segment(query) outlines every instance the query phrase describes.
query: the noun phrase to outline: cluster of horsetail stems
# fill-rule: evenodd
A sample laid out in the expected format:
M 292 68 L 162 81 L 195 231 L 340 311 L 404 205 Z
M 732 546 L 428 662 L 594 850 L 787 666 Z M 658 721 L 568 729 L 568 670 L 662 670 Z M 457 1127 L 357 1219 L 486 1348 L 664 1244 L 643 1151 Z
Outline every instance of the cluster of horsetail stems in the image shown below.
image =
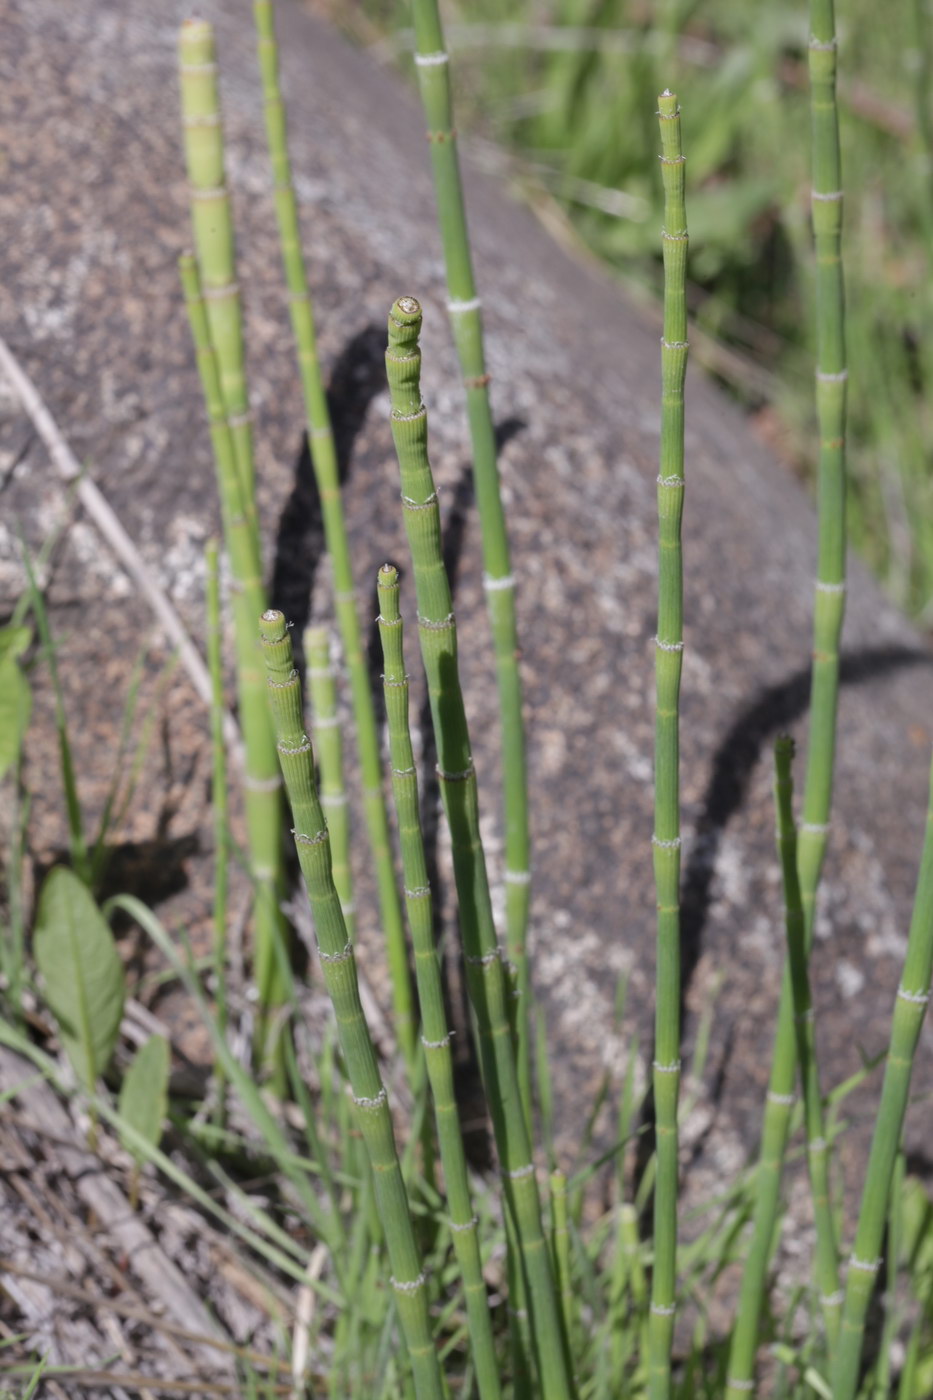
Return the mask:
M 829 1355 L 833 1353 L 838 1335 L 842 1298 L 839 1283 L 838 1250 L 829 1181 L 829 1145 L 825 1135 L 823 1107 L 814 1031 L 814 1016 L 807 957 L 805 923 L 797 860 L 797 833 L 793 810 L 792 763 L 795 745 L 791 736 L 780 735 L 775 744 L 775 778 L 774 783 L 778 848 L 784 892 L 788 971 L 791 989 L 796 1052 L 804 1111 L 808 1164 L 816 1233 L 815 1277 L 822 1305 Z
M 839 1339 L 831 1371 L 832 1400 L 853 1400 L 857 1394 L 866 1314 L 877 1276 L 897 1155 L 900 1147 L 915 1053 L 930 996 L 933 967 L 933 773 L 931 769 L 928 809 L 918 878 L 905 958 L 895 1002 L 880 1102 L 875 1121 L 853 1250 L 849 1260 Z
M 263 608 L 260 549 L 255 502 L 251 420 L 245 371 L 241 308 L 236 272 L 232 219 L 226 178 L 212 27 L 203 21 L 189 21 L 180 26 L 179 49 L 182 120 L 196 258 L 183 259 L 182 274 L 209 417 L 223 512 L 225 545 L 232 564 L 239 706 L 246 754 L 244 797 L 251 873 L 255 884 L 255 962 L 260 1011 L 257 1044 L 268 1066 L 276 1066 L 274 1047 L 267 1040 L 275 1011 L 286 999 L 276 948 L 287 932 L 280 905 L 284 894 L 280 779 L 255 634 L 255 619 Z
M 449 313 L 466 395 L 477 505 L 481 531 L 485 592 L 495 653 L 501 723 L 505 840 L 506 926 L 507 945 L 519 994 L 513 1006 L 517 1035 L 517 1065 L 526 1125 L 531 1132 L 531 987 L 526 945 L 530 899 L 530 849 L 526 758 L 514 586 L 507 529 L 500 490 L 496 439 L 489 394 L 481 306 L 474 277 L 453 118 L 449 64 L 437 0 L 413 0 L 412 12 L 416 44 L 415 61 L 428 134 L 445 268 Z
M 418 1400 L 443 1400 L 444 1385 L 432 1334 L 427 1284 L 414 1234 L 386 1094 L 359 995 L 356 964 L 332 870 L 329 833 L 316 787 L 312 746 L 304 727 L 300 679 L 295 669 L 290 636 L 283 613 L 267 609 L 260 618 L 260 634 L 265 660 L 270 711 L 273 716 L 279 759 L 295 826 L 293 836 L 311 907 L 324 983 L 334 1008 L 339 1039 L 360 1130 L 372 1169 L 377 1209 L 386 1240 L 396 1306 L 409 1354 Z
M 649 1393 L 652 1400 L 667 1400 L 671 1392 L 671 1354 L 676 1306 L 678 1159 L 678 1099 L 680 1076 L 680 905 L 679 698 L 683 649 L 683 578 L 681 532 L 684 492 L 684 385 L 687 356 L 686 273 L 688 239 L 684 197 L 684 158 L 681 141 L 680 110 L 675 94 L 665 91 L 658 99 L 664 203 L 663 249 L 664 291 L 660 464 L 657 487 L 659 527 L 658 622 L 656 644 L 655 812 L 652 842 L 657 901 L 657 951 L 654 1086 L 657 1172 L 654 1200 L 654 1254 L 649 1332 Z
M 479 823 L 477 785 L 457 663 L 457 636 L 450 587 L 442 556 L 439 506 L 427 451 L 427 415 L 420 391 L 421 354 L 418 343 L 422 320 L 420 303 L 407 295 L 394 302 L 389 315 L 386 362 L 391 404 L 391 426 L 400 468 L 402 505 L 413 567 L 421 648 L 438 757 L 438 778 L 450 833 L 469 994 L 477 1025 L 479 1055 L 502 1173 L 505 1202 L 521 1263 L 540 1390 L 544 1400 L 564 1400 L 573 1393 L 564 1344 L 562 1321 L 542 1221 L 530 1139 L 519 1088 L 509 1014 L 509 986 L 497 939 Z
M 399 607 L 399 576 L 394 566 L 386 564 L 378 572 L 379 628 L 384 664 L 383 682 L 392 778 L 408 920 L 413 950 L 422 1025 L 422 1042 L 434 1105 L 439 1148 L 444 1175 L 454 1249 L 463 1280 L 472 1355 L 481 1400 L 500 1400 L 501 1386 L 481 1257 L 477 1218 L 474 1212 L 454 1087 L 453 1061 L 439 961 L 434 938 L 433 903 L 421 826 L 417 775 L 409 727 L 409 687 L 404 654 L 403 623 Z
M 815 902 L 829 832 L 836 744 L 839 650 L 845 603 L 846 524 L 845 441 L 847 376 L 845 342 L 845 309 L 841 241 L 843 199 L 836 90 L 836 42 L 833 0 L 811 0 L 808 54 L 811 96 L 812 219 L 815 239 L 817 335 L 816 397 L 819 436 L 817 580 L 815 584 L 809 730 L 802 819 L 796 845 L 807 958 L 812 942 Z M 740 1309 L 733 1335 L 728 1372 L 727 1400 L 739 1400 L 753 1383 L 756 1350 L 778 1210 L 780 1188 L 796 1080 L 796 1044 L 791 976 L 785 967 L 778 1008 L 771 1077 L 764 1116 L 751 1245 L 743 1274 Z
M 412 1063 L 416 1045 L 416 1025 L 401 906 L 395 875 L 381 773 L 378 731 L 357 606 L 349 543 L 341 497 L 338 459 L 318 355 L 313 308 L 304 257 L 287 140 L 287 120 L 281 92 L 272 0 L 256 0 L 254 10 L 268 149 L 272 168 L 274 202 L 293 334 L 304 401 L 310 454 L 321 506 L 326 546 L 331 559 L 335 609 L 349 682 L 363 793 L 363 809 L 372 853 L 389 968 L 396 1034 L 407 1063 Z

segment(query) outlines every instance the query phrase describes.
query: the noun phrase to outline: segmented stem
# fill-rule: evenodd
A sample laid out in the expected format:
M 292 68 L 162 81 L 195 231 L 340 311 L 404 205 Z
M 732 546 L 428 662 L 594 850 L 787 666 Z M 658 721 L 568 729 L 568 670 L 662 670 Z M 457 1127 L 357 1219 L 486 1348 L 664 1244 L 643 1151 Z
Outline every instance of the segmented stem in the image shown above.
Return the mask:
M 251 871 L 256 889 L 255 922 L 255 974 L 261 1012 L 258 1040 L 268 1063 L 275 1063 L 274 1045 L 267 1043 L 267 1029 L 273 1021 L 272 1013 L 287 998 L 276 943 L 285 938 L 286 926 L 279 907 L 283 881 L 281 838 L 281 783 L 254 621 L 265 605 L 256 537 L 249 519 L 234 446 L 221 389 L 220 375 L 195 258 L 188 253 L 179 259 L 179 268 L 209 422 L 226 548 L 231 566 L 238 698 L 245 751 L 244 797 Z
M 649 1394 L 653 1400 L 667 1400 L 671 1391 L 670 1362 L 676 1304 L 678 1157 L 677 1109 L 680 1078 L 680 924 L 679 697 L 683 648 L 683 589 L 681 531 L 684 490 L 684 383 L 687 357 L 686 268 L 688 239 L 684 199 L 684 159 L 681 142 L 680 109 L 675 95 L 665 91 L 658 99 L 664 203 L 663 231 L 664 293 L 660 467 L 658 479 L 659 557 L 658 628 L 656 642 L 655 823 L 653 849 L 657 904 L 657 951 L 654 1083 L 657 1175 L 654 1199 L 654 1254 L 650 1322 Z
M 842 1299 L 839 1283 L 838 1250 L 830 1193 L 829 1170 L 829 1146 L 825 1134 L 821 1091 L 814 1032 L 814 1013 L 809 978 L 804 917 L 797 866 L 797 835 L 793 812 L 792 762 L 794 751 L 794 740 L 784 734 L 775 743 L 775 799 L 778 847 L 783 880 L 788 958 L 793 1004 L 796 1052 L 804 1107 L 808 1164 L 817 1240 L 815 1274 L 821 1302 L 830 1357 L 837 1342 Z
M 444 257 L 451 324 L 465 388 L 473 457 L 474 479 L 481 530 L 486 598 L 495 653 L 501 723 L 505 829 L 507 954 L 515 968 L 519 999 L 514 1011 L 519 1082 L 529 1135 L 531 1131 L 531 988 L 526 943 L 530 895 L 530 846 L 525 743 L 514 586 L 507 529 L 500 491 L 496 440 L 489 395 L 481 309 L 474 278 L 452 109 L 449 67 L 437 0 L 413 0 L 418 81 L 426 119 Z
M 541 1392 L 544 1397 L 567 1397 L 571 1391 L 561 1340 L 560 1315 L 545 1242 L 530 1142 L 520 1094 L 508 1014 L 508 987 L 497 940 L 479 826 L 477 786 L 458 671 L 456 629 L 449 583 L 442 558 L 439 508 L 427 451 L 427 413 L 421 398 L 419 336 L 422 317 L 419 302 L 405 296 L 392 304 L 386 361 L 392 408 L 392 430 L 401 471 L 402 504 L 414 571 L 421 647 L 437 748 L 441 794 L 450 831 L 469 994 L 479 1031 L 479 1051 L 503 1176 L 504 1193 L 519 1244 L 526 1281 Z
M 816 392 L 820 444 L 818 487 L 819 548 L 814 608 L 810 727 L 802 823 L 798 841 L 798 862 L 808 938 L 812 936 L 815 899 L 826 846 L 830 816 L 835 755 L 840 636 L 844 617 L 846 564 L 846 517 L 845 444 L 847 381 L 841 234 L 843 204 L 836 95 L 836 46 L 833 0 L 811 0 L 809 54 L 812 136 L 812 213 L 816 258 L 817 355 Z
M 831 1376 L 833 1400 L 854 1400 L 858 1387 L 865 1318 L 877 1275 L 896 1156 L 900 1146 L 915 1052 L 930 996 L 933 967 L 933 770 L 921 861 L 903 970 L 895 1001 L 880 1103 L 875 1123 L 853 1252 L 849 1262 L 839 1341 Z
M 349 681 L 363 793 L 364 818 L 373 855 L 382 926 L 385 935 L 397 1039 L 410 1066 L 416 1051 L 416 1026 L 400 899 L 396 881 L 382 781 L 378 732 L 356 601 L 348 536 L 341 498 L 338 462 L 318 356 L 312 302 L 302 250 L 301 233 L 287 142 L 287 125 L 279 78 L 272 0 L 256 0 L 254 6 L 267 138 L 273 172 L 275 208 L 307 422 L 310 453 L 320 500 L 326 545 L 332 564 L 336 614 Z
M 206 548 L 207 660 L 211 682 L 212 804 L 214 839 L 214 872 L 213 945 L 215 1013 L 219 1035 L 225 1036 L 227 1025 L 227 980 L 226 957 L 228 900 L 228 807 L 226 750 L 224 736 L 225 703 L 223 681 L 222 638 L 218 541 L 211 539 Z M 225 1073 L 223 1065 L 218 1057 L 214 1069 L 218 1106 L 218 1122 L 224 1119 Z
M 330 840 L 315 781 L 312 747 L 304 729 L 300 680 L 294 667 L 291 641 L 283 613 L 268 609 L 259 620 L 270 706 L 274 719 L 279 759 L 295 825 L 293 834 L 310 901 L 324 981 L 335 1011 L 338 1037 L 352 1091 L 358 1125 L 372 1166 L 376 1202 L 388 1249 L 395 1300 L 408 1349 L 418 1400 L 442 1400 L 444 1387 L 432 1335 L 426 1284 L 410 1217 L 385 1090 L 359 996 L 356 963 L 332 873 Z
M 472 1357 L 481 1400 L 498 1400 L 501 1389 L 479 1243 L 478 1224 L 474 1211 L 455 1095 L 453 1064 L 438 954 L 434 944 L 433 907 L 420 820 L 417 776 L 409 728 L 409 688 L 404 656 L 403 624 L 399 608 L 398 571 L 388 563 L 378 572 L 377 585 L 380 611 L 378 623 L 385 668 L 383 677 L 394 797 L 397 815 L 408 921 L 413 945 L 418 994 L 422 1017 L 422 1041 L 434 1103 L 439 1146 L 449 1206 L 453 1246 L 463 1279 Z
M 835 757 L 840 638 L 844 615 L 846 530 L 845 436 L 847 371 L 845 362 L 844 291 L 841 257 L 842 187 L 835 88 L 836 50 L 833 0 L 811 0 L 809 62 L 811 86 L 812 212 L 816 249 L 817 349 L 816 392 L 820 442 L 818 496 L 819 543 L 814 606 L 809 734 L 802 817 L 796 848 L 807 955 L 812 941 L 816 897 L 829 830 Z M 765 1113 L 752 1245 L 746 1262 L 730 1356 L 727 1400 L 742 1400 L 751 1384 L 790 1116 L 778 1115 L 770 1094 L 793 1094 L 796 1052 L 793 1019 L 793 994 L 789 969 L 785 969 L 779 1001 L 771 1086 Z M 761 1175 L 766 1153 L 770 1167 Z M 783 1137 L 778 1136 L 783 1117 Z
M 256 523 L 252 426 L 245 366 L 240 290 L 237 277 L 233 223 L 225 170 L 223 131 L 219 104 L 213 27 L 200 19 L 183 22 L 179 32 L 179 67 L 184 145 L 194 243 L 204 290 L 211 341 L 217 353 L 222 398 L 232 435 L 246 512 L 255 533 Z
M 327 627 L 316 626 L 307 628 L 304 637 L 307 682 L 310 701 L 312 728 L 319 766 L 319 792 L 330 835 L 333 876 L 351 942 L 356 932 L 350 854 L 349 816 L 343 770 L 343 746 L 337 710 L 335 673 L 330 656 L 330 641 Z

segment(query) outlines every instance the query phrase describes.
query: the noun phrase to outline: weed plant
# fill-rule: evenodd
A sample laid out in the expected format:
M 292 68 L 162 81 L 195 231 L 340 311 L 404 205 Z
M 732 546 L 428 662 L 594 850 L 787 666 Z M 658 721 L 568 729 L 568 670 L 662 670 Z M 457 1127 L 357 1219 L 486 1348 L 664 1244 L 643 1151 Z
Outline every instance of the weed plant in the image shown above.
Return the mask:
M 623 153 L 633 169 L 660 154 L 664 317 L 661 356 L 654 864 L 658 905 L 653 1110 L 656 1149 L 636 1179 L 625 1167 L 644 1107 L 634 1089 L 635 1045 L 623 1085 L 603 1084 L 584 1140 L 583 1167 L 568 1179 L 554 1160 L 546 1034 L 530 1000 L 526 939 L 530 863 L 513 582 L 498 482 L 483 344 L 454 137 L 448 54 L 434 0 L 415 2 L 418 67 L 429 126 L 453 324 L 469 413 L 502 720 L 507 877 L 506 958 L 493 918 L 454 618 L 421 387 L 421 304 L 406 293 L 388 311 L 386 366 L 403 517 L 453 870 L 472 1032 L 500 1169 L 497 1184 L 472 1170 L 464 1150 L 409 719 L 399 568 L 387 563 L 376 578 L 390 774 L 402 880 L 397 884 L 376 719 L 362 657 L 360 627 L 291 179 L 271 0 L 256 0 L 257 41 L 285 274 L 335 584 L 336 628 L 317 623 L 304 636 L 308 696 L 303 695 L 287 617 L 264 604 L 251 444 L 211 27 L 190 21 L 181 32 L 182 111 L 197 251 L 181 260 L 181 279 L 215 457 L 233 616 L 249 849 L 239 852 L 230 834 L 228 794 L 238 769 L 225 752 L 220 547 L 211 544 L 206 564 L 216 869 L 213 942 L 205 964 L 132 891 L 98 902 L 105 836 L 128 802 L 138 764 L 124 762 L 124 743 L 101 830 L 86 832 L 48 615 L 30 563 L 30 592 L 0 639 L 3 773 L 15 798 L 0 1038 L 89 1111 L 91 1147 L 115 1133 L 133 1162 L 127 1193 L 135 1205 L 141 1172 L 153 1170 L 239 1241 L 245 1268 L 254 1260 L 314 1303 L 292 1340 L 293 1395 L 386 1396 L 591 1400 L 773 1396 L 924 1400 L 933 1392 L 933 1206 L 899 1153 L 911 1073 L 933 973 L 933 812 L 929 821 L 852 1256 L 844 1267 L 829 1159 L 839 1105 L 872 1068 L 827 1092 L 820 1079 L 807 960 L 832 798 L 839 640 L 844 608 L 846 378 L 835 28 L 831 3 L 813 0 L 810 44 L 820 529 L 810 730 L 801 827 L 794 824 L 791 741 L 776 743 L 775 803 L 788 949 L 757 1168 L 736 1178 L 681 1232 L 678 1140 L 681 1080 L 679 707 L 685 591 L 681 534 L 685 490 L 684 391 L 691 292 L 680 102 L 665 88 L 626 130 L 642 132 L 644 151 Z M 169 1047 L 156 1036 L 118 1074 L 114 1062 L 127 986 L 111 927 L 117 913 L 134 920 L 198 1010 L 215 1051 L 211 1114 L 168 1102 Z M 28 804 L 20 767 L 28 722 L 30 617 L 54 691 L 71 860 L 45 878 L 32 922 L 31 959 L 21 875 Z M 396 1055 L 382 1055 L 360 998 L 338 696 L 345 677 L 352 700 L 368 835 L 391 971 Z M 283 911 L 280 773 L 310 910 L 312 951 L 334 1011 L 331 1026 L 315 1042 L 305 1021 Z M 779 1234 L 782 1169 L 796 1129 L 803 1129 L 817 1234 L 812 1277 L 788 1297 L 769 1276 Z M 240 996 L 228 955 L 230 862 L 238 861 L 252 878 L 252 969 L 262 1017 L 251 1063 L 232 1048 Z M 634 101 L 661 58 L 676 70 L 694 19 L 675 5 L 661 31 L 636 31 L 628 57 L 642 77 L 625 99 Z M 277 1393 L 283 1359 L 231 1346 L 244 1396 Z M 585 94 L 599 63 L 585 43 L 554 60 L 559 78 Z M 731 1325 L 714 1331 L 703 1300 L 730 1269 L 737 1279 Z M 617 1142 L 594 1160 L 591 1125 L 608 1094 L 619 1092 Z M 57 1059 L 27 1020 L 27 994 L 40 996 L 56 1027 Z M 865 1324 L 883 1263 L 886 1278 L 880 1343 L 865 1346 Z M 698 184 L 723 153 L 697 124 Z M 34 1394 L 42 1377 L 33 1360 L 5 1369 Z M 690 1068 L 701 1076 L 711 1013 L 706 1014 Z M 614 11 L 605 4 L 585 13 L 603 31 Z M 168 1115 L 184 1152 L 161 1147 Z M 248 1186 L 255 1175 L 269 1185 L 261 1200 Z M 550 96 L 535 119 L 553 121 Z
M 448 33 L 457 72 L 460 124 L 513 153 L 508 163 L 484 146 L 487 159 L 505 168 L 533 203 L 559 205 L 559 220 L 637 293 L 648 284 L 660 296 L 661 272 L 655 244 L 660 198 L 650 149 L 653 95 L 670 81 L 691 114 L 691 217 L 696 247 L 688 284 L 695 354 L 747 405 L 788 458 L 815 483 L 818 468 L 812 394 L 814 265 L 810 255 L 807 82 L 807 5 L 758 7 L 751 23 L 747 6 L 732 0 L 666 0 L 662 5 L 633 0 L 450 0 Z M 933 597 L 929 402 L 933 356 L 929 311 L 933 217 L 931 79 L 933 72 L 933 19 L 924 0 L 882 9 L 863 0 L 849 0 L 842 12 L 841 42 L 848 78 L 841 87 L 840 119 L 847 156 L 846 216 L 850 346 L 856 371 L 850 421 L 850 538 L 902 606 L 927 621 Z M 371 24 L 353 32 L 405 62 L 415 42 L 410 6 L 402 0 L 360 0 L 330 9 L 338 24 L 363 13 Z

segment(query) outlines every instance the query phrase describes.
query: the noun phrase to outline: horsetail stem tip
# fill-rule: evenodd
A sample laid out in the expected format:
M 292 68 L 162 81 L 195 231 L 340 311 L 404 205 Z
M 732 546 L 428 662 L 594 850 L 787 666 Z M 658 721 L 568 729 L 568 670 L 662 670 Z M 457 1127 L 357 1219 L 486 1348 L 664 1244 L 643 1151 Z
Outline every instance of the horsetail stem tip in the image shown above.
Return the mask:
M 422 317 L 422 308 L 416 298 L 406 295 L 397 299 L 392 310 L 397 311 L 405 318 L 416 319 Z
M 276 609 L 267 609 L 260 617 L 260 630 L 263 640 L 273 643 L 282 641 L 287 635 L 287 629 L 284 614 Z
M 775 753 L 780 756 L 786 756 L 791 759 L 794 757 L 796 748 L 795 741 L 791 735 L 785 733 L 781 733 L 776 737 L 775 744 Z
M 379 570 L 378 582 L 380 586 L 390 586 L 397 581 L 399 575 L 396 567 L 390 563 L 384 563 Z

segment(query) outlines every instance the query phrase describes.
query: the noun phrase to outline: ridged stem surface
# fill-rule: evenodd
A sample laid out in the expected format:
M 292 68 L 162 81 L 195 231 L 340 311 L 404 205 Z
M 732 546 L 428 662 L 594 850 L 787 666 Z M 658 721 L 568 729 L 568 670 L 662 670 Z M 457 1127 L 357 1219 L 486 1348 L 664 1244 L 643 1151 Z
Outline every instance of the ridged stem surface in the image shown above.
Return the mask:
M 657 490 L 659 525 L 658 626 L 656 644 L 655 800 L 653 854 L 657 904 L 657 947 L 654 1085 L 657 1171 L 654 1198 L 654 1251 L 650 1319 L 649 1393 L 652 1400 L 668 1400 L 671 1393 L 671 1355 L 676 1307 L 678 1160 L 677 1110 L 680 1078 L 680 902 L 679 698 L 683 648 L 683 584 L 681 531 L 684 491 L 684 383 L 687 357 L 686 270 L 688 240 L 684 198 L 684 158 L 681 145 L 680 112 L 676 96 L 666 91 L 658 99 L 664 203 L 663 249 L 664 291 L 660 465 Z
M 275 945 L 287 935 L 280 906 L 283 884 L 281 833 L 281 784 L 255 624 L 265 604 L 256 536 L 249 520 L 231 432 L 222 395 L 218 363 L 202 294 L 197 261 L 190 255 L 181 256 L 179 268 L 209 422 L 227 554 L 230 560 L 239 709 L 245 749 L 244 798 L 251 872 L 255 885 L 255 974 L 261 1014 L 259 1040 L 270 1060 L 274 1061 L 273 1047 L 266 1044 L 265 1029 L 275 1008 L 281 1006 L 287 994 Z
M 184 142 L 193 235 L 206 304 L 211 340 L 217 353 L 222 396 L 231 431 L 246 511 L 253 532 L 257 531 L 251 418 L 245 364 L 240 288 L 237 279 L 234 234 L 229 192 L 226 181 L 223 132 L 218 93 L 213 27 L 207 22 L 190 19 L 181 25 L 179 33 L 179 71 Z
M 526 761 L 514 585 L 505 516 L 500 491 L 496 438 L 489 396 L 481 307 L 475 284 L 453 119 L 449 67 L 437 0 L 414 0 L 412 9 L 416 40 L 415 60 L 427 128 L 445 266 L 449 313 L 465 388 L 472 449 L 476 497 L 481 529 L 485 590 L 495 654 L 501 722 L 505 828 L 506 919 L 508 955 L 515 967 L 519 1001 L 515 1011 L 519 1081 L 529 1134 L 531 1130 L 531 990 L 526 945 L 531 880 Z
M 355 935 L 355 917 L 350 859 L 349 816 L 343 770 L 343 747 L 337 707 L 335 673 L 330 657 L 330 641 L 327 627 L 315 626 L 307 628 L 304 638 L 306 673 L 311 713 L 311 725 L 319 767 L 319 794 L 330 834 L 332 870 L 350 940 Z
M 211 798 L 214 839 L 213 955 L 215 986 L 214 990 L 218 1033 L 225 1038 L 227 1026 L 227 977 L 226 968 L 228 900 L 228 807 L 226 751 L 224 736 L 225 703 L 223 681 L 222 630 L 218 542 L 213 538 L 208 544 L 206 553 L 207 657 L 211 686 L 212 792 Z M 224 1119 L 225 1070 L 218 1056 L 214 1071 L 218 1105 L 218 1122 Z
M 825 1134 L 819 1071 L 816 1055 L 814 1014 L 809 977 L 804 914 L 797 865 L 797 836 L 793 810 L 793 781 L 792 777 L 793 739 L 780 735 L 775 744 L 775 799 L 778 848 L 783 880 L 788 961 L 792 994 L 795 1044 L 804 1109 L 808 1165 L 816 1233 L 815 1279 L 820 1296 L 830 1358 L 834 1351 L 838 1335 L 842 1300 L 840 1288 L 838 1252 L 829 1183 L 829 1146 Z
M 270 708 L 274 718 L 278 753 L 293 818 L 296 850 L 308 892 L 325 986 L 334 1008 L 338 1037 L 355 1106 L 357 1122 L 371 1164 L 376 1201 L 389 1255 L 394 1296 L 411 1363 L 417 1396 L 422 1400 L 443 1400 L 444 1386 L 432 1334 L 427 1287 L 412 1226 L 386 1094 L 359 995 L 356 962 L 333 879 L 329 836 L 315 781 L 312 747 L 304 728 L 300 680 L 294 667 L 291 642 L 284 616 L 274 609 L 263 613 L 259 623 L 266 668 Z
M 363 793 L 364 816 L 372 852 L 391 983 L 396 1034 L 409 1066 L 416 1049 L 416 1028 L 400 898 L 396 882 L 382 778 L 378 732 L 357 607 L 349 543 L 341 497 L 338 462 L 318 355 L 312 303 L 302 249 L 301 233 L 288 149 L 286 116 L 280 86 L 272 0 L 257 0 L 254 6 L 267 138 L 273 174 L 274 198 L 293 335 L 295 340 L 307 422 L 309 448 L 320 500 L 326 545 L 332 564 L 336 614 L 350 687 Z
M 483 1278 L 477 1218 L 474 1213 L 454 1087 L 454 1073 L 439 961 L 434 939 L 433 906 L 421 827 L 417 775 L 409 728 L 409 688 L 404 656 L 403 625 L 399 607 L 398 570 L 387 564 L 378 572 L 379 627 L 384 663 L 383 679 L 394 796 L 398 823 L 407 915 L 411 934 L 422 1023 L 422 1041 L 434 1105 L 454 1249 L 463 1280 L 473 1365 L 481 1400 L 498 1400 L 501 1390 L 485 1282 Z
M 836 95 L 836 39 L 832 0 L 811 0 L 809 54 L 811 96 L 812 208 L 816 258 L 817 363 L 816 390 L 819 439 L 818 512 L 819 536 L 814 606 L 809 734 L 803 804 L 797 855 L 807 954 L 812 942 L 816 897 L 829 831 L 835 758 L 840 641 L 845 602 L 846 508 L 845 447 L 847 377 L 845 343 L 844 288 L 841 257 L 842 187 Z M 786 1143 L 787 1121 L 779 1154 L 770 1096 L 763 1130 L 761 1164 L 767 1147 L 769 1168 L 760 1180 L 752 1245 L 746 1261 L 730 1356 L 727 1400 L 739 1400 L 752 1382 L 759 1326 L 763 1308 Z M 782 1081 L 776 1092 L 793 1094 L 795 1073 L 786 1089 L 786 1055 L 796 1060 L 791 979 L 786 971 L 780 994 L 772 1076 Z M 773 1199 L 773 1212 L 766 1207 L 765 1196 Z M 771 1173 L 775 1165 L 779 1176 L 772 1182 Z
M 853 1249 L 848 1268 L 839 1341 L 831 1376 L 833 1400 L 853 1400 L 857 1393 L 866 1313 L 875 1285 L 896 1158 L 900 1147 L 915 1052 L 929 999 L 933 958 L 933 771 L 924 841 L 906 954 L 895 1003 L 879 1108 L 877 1113 Z
M 478 1026 L 480 1059 L 502 1171 L 504 1192 L 519 1244 L 526 1283 L 541 1394 L 548 1400 L 572 1393 L 561 1341 L 560 1314 L 544 1237 L 530 1141 L 520 1094 L 509 1019 L 508 984 L 497 940 L 479 824 L 477 785 L 458 670 L 456 629 L 450 587 L 442 557 L 439 507 L 427 452 L 427 414 L 420 395 L 420 306 L 414 298 L 402 297 L 391 307 L 386 361 L 392 411 L 392 429 L 401 472 L 402 502 L 414 573 L 421 645 L 438 756 L 438 777 L 450 832 L 469 995 Z
M 840 638 L 845 607 L 846 535 L 845 441 L 847 380 L 841 235 L 843 202 L 836 93 L 836 45 L 833 0 L 811 0 L 809 54 L 812 148 L 812 217 L 815 241 L 817 340 L 816 394 L 819 437 L 818 503 L 819 538 L 814 607 L 810 729 L 802 823 L 798 839 L 798 865 L 808 936 L 812 935 L 816 891 L 824 858 L 830 818 L 835 752 Z

